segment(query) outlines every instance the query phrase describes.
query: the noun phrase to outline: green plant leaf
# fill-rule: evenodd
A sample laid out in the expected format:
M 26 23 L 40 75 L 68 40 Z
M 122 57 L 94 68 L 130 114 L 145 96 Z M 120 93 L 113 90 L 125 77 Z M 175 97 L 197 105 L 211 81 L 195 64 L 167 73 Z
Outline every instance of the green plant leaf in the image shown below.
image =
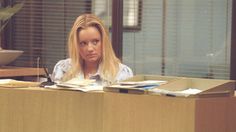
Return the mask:
M 9 7 L 1 8 L 0 11 L 0 19 L 1 21 L 5 21 L 9 19 L 15 14 L 22 8 L 24 4 L 22 3 L 18 4 L 16 4 L 12 7 L 8 6 Z
M 1 23 L 0 28 L 0 34 L 2 31 L 6 26 L 12 16 L 18 12 L 19 12 L 19 10 L 23 7 L 24 3 L 24 0 L 22 3 L 16 4 L 12 7 L 10 6 L 8 6 L 4 8 L 0 8 L 0 25 Z M 0 50 L 2 50 L 1 46 L 1 42 L 0 43 Z M 0 42 L 1 40 L 1 38 L 0 36 Z

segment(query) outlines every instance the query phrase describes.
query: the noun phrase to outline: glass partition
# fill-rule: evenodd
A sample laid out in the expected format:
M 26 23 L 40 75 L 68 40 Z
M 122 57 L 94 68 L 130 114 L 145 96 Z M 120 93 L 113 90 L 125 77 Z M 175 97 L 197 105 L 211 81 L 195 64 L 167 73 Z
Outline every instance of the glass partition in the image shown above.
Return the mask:
M 135 74 L 154 74 L 165 75 L 184 76 L 206 78 L 216 78 L 229 79 L 230 60 L 231 20 L 232 0 L 143 0 L 142 3 L 141 30 L 130 32 L 123 32 L 123 61 L 132 68 Z

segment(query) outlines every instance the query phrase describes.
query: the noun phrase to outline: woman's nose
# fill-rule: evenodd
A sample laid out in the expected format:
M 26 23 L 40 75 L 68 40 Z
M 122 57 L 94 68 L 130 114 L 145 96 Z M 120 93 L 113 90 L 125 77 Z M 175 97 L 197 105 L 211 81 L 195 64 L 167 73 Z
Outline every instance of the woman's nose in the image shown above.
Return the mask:
M 87 50 L 88 48 L 88 51 L 90 51 L 94 49 L 93 45 L 90 41 L 88 44 Z

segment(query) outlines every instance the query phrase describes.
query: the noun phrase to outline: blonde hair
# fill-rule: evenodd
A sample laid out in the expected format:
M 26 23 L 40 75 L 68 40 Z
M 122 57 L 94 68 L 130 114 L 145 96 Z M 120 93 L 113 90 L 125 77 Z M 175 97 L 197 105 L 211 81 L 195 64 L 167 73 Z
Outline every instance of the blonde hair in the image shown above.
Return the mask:
M 63 82 L 64 81 L 68 80 L 76 76 L 78 73 L 83 72 L 83 63 L 84 63 L 79 53 L 79 49 L 78 45 L 79 41 L 78 34 L 82 29 L 84 29 L 88 27 L 93 27 L 97 28 L 101 35 L 102 41 L 102 57 L 99 64 L 99 67 L 102 79 L 113 82 L 117 74 L 118 73 L 120 60 L 116 57 L 112 47 L 111 41 L 110 41 L 108 32 L 105 28 L 105 27 L 103 23 L 99 18 L 92 14 L 83 14 L 76 19 L 68 37 L 68 46 L 69 56 L 71 59 L 71 65 L 72 65 L 71 69 L 67 72 L 63 78 Z

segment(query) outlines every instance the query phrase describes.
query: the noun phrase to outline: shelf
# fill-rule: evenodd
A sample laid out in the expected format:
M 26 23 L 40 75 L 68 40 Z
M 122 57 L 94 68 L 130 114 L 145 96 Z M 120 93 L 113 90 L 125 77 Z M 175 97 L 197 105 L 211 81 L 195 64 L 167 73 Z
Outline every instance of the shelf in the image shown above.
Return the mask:
M 27 76 L 36 76 L 45 75 L 45 72 L 43 68 L 39 68 L 25 67 L 17 67 L 3 66 L 5 67 L 0 67 L 0 77 L 12 77 Z

